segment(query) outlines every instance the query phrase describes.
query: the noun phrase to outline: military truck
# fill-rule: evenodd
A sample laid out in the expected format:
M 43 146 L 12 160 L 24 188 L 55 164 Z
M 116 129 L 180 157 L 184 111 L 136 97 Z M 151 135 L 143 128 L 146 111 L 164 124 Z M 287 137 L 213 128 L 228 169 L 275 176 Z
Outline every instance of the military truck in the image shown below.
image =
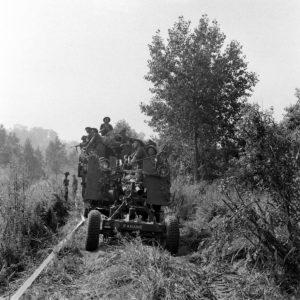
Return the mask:
M 127 169 L 123 161 L 114 157 L 105 158 L 94 155 L 89 155 L 85 158 L 85 162 L 82 166 L 83 188 L 84 186 L 83 198 L 85 205 L 85 209 L 84 214 L 88 219 L 86 242 L 86 250 L 93 251 L 97 249 L 99 242 L 99 235 L 102 234 L 104 240 L 119 234 L 139 235 L 144 239 L 154 241 L 171 252 L 173 254 L 177 253 L 179 245 L 179 225 L 176 216 L 165 215 L 164 208 L 169 205 L 170 197 L 170 173 L 165 153 L 161 152 L 155 157 L 148 157 L 143 159 L 142 168 L 133 170 Z

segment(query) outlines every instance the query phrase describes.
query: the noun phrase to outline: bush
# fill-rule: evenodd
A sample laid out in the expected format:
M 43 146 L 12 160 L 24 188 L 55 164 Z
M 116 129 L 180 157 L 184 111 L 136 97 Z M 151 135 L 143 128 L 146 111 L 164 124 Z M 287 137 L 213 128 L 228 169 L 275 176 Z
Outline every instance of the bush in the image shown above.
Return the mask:
M 256 247 L 263 250 L 266 261 L 276 269 L 275 275 L 283 286 L 300 280 L 300 242 L 299 235 L 300 209 L 299 200 L 300 196 L 299 179 L 299 142 L 292 137 L 286 129 L 275 122 L 271 112 L 262 112 L 255 106 L 249 106 L 246 111 L 244 117 L 238 125 L 240 138 L 245 141 L 244 147 L 240 149 L 239 159 L 232 162 L 232 168 L 224 186 L 224 191 L 227 198 L 227 205 L 234 215 L 238 211 L 241 226 Z M 235 200 L 228 196 L 228 190 L 232 190 L 233 185 L 237 194 L 237 199 Z M 265 198 L 257 196 L 264 193 Z
M 283 213 L 277 199 L 275 201 L 273 194 L 257 189 L 251 190 L 230 178 L 226 180 L 210 184 L 203 182 L 197 185 L 181 184 L 174 180 L 172 188 L 176 192 L 173 203 L 178 215 L 185 218 L 184 225 L 181 231 L 181 246 L 179 251 L 180 255 L 196 252 L 191 257 L 191 261 L 217 269 L 224 265 L 228 264 L 230 269 L 233 264 L 242 259 L 247 268 L 265 273 L 269 280 L 273 280 L 285 291 L 292 292 L 296 287 L 298 280 L 297 270 L 298 266 L 298 249 L 289 242 L 289 232 L 286 224 L 282 222 Z

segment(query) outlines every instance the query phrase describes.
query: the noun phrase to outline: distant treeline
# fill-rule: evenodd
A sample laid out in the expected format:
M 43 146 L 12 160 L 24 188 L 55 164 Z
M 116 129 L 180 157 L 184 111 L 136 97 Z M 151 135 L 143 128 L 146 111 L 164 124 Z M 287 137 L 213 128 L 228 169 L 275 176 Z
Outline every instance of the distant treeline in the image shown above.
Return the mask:
M 50 174 L 58 175 L 59 173 L 63 173 L 66 168 L 76 169 L 78 155 L 75 149 L 67 151 L 67 145 L 61 141 L 54 131 L 41 128 L 34 128 L 28 131 L 25 127 L 18 126 L 14 128 L 14 131 L 9 131 L 4 128 L 3 125 L 0 125 L 0 168 L 7 168 L 12 163 L 17 163 L 23 165 L 28 175 L 28 180 L 37 180 Z
M 29 128 L 25 126 L 21 125 L 17 124 L 19 125 L 14 125 L 14 126 L 11 131 L 11 132 L 15 134 L 17 138 L 18 138 L 21 145 L 25 145 L 26 140 L 28 139 L 32 142 L 31 143 L 34 148 L 40 148 L 41 151 L 44 151 L 48 146 L 50 141 L 54 141 L 55 139 L 58 135 L 54 130 L 50 129 L 45 129 L 41 127 L 37 127 Z

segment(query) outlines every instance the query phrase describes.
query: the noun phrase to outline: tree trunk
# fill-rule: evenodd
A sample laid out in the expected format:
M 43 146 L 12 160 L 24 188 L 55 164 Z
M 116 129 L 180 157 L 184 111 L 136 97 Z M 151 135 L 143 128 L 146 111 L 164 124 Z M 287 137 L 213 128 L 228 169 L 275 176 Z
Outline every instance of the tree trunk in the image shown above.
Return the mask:
M 194 183 L 196 183 L 198 182 L 200 178 L 198 169 L 199 165 L 199 153 L 198 144 L 199 136 L 197 130 L 197 128 L 194 128 Z

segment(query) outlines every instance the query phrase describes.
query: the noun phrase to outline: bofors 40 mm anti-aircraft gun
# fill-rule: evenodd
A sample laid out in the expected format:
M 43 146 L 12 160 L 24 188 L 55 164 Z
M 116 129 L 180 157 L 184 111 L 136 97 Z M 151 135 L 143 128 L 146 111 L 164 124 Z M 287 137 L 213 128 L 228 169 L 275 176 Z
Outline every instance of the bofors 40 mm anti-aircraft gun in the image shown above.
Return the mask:
M 85 204 L 85 215 L 88 216 L 88 221 L 86 241 L 86 250 L 92 251 L 97 249 L 99 242 L 99 234 L 103 235 L 104 240 L 117 235 L 128 233 L 133 235 L 138 234 L 141 238 L 153 240 L 173 254 L 177 253 L 179 245 L 179 228 L 178 219 L 174 216 L 164 214 L 164 208 L 169 205 L 170 197 L 170 175 L 168 163 L 164 153 L 159 153 L 155 158 L 151 157 L 143 159 L 143 168 L 135 170 L 127 170 L 121 162 L 111 156 L 110 160 L 90 155 L 88 158 L 85 180 L 85 189 L 83 197 Z

